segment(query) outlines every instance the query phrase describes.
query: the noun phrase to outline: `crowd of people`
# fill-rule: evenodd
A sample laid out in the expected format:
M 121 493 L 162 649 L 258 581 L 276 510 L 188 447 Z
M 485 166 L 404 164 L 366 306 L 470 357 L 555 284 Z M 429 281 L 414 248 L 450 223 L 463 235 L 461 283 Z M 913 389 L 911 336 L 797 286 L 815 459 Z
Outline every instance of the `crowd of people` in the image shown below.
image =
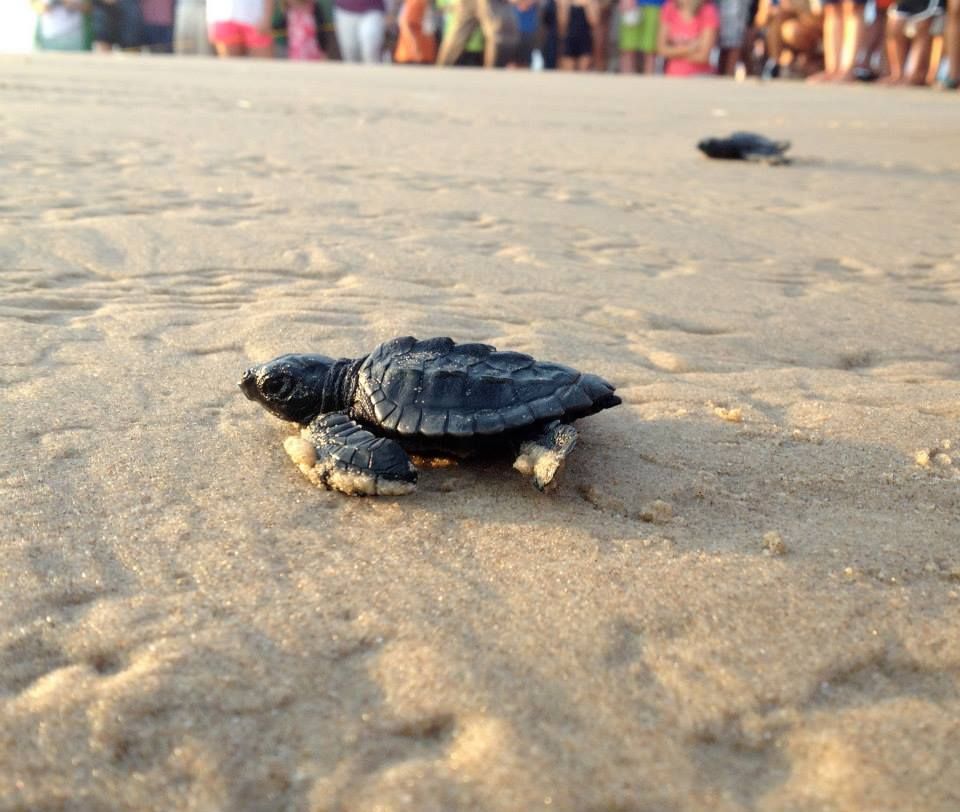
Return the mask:
M 960 84 L 960 0 L 30 0 L 37 16 L 36 47 L 53 50 L 122 50 L 320 60 L 600 71 L 688 76 L 715 74 L 734 76 L 757 75 L 767 78 L 800 77 L 812 82 L 867 81 L 957 89 Z

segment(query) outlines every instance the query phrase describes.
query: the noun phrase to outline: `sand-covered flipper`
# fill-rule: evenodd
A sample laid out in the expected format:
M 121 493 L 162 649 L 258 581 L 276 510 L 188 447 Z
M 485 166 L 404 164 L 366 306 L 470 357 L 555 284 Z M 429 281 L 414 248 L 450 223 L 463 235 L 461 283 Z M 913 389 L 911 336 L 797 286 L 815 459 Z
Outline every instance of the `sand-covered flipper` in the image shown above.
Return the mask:
M 525 475 L 532 476 L 535 487 L 541 491 L 553 490 L 557 484 L 557 477 L 564 465 L 566 458 L 576 445 L 579 432 L 571 425 L 555 421 L 545 428 L 542 433 L 522 443 L 513 467 Z
M 284 442 L 284 448 L 306 477 L 315 485 L 351 495 L 378 495 L 393 496 L 411 493 L 416 488 L 417 472 L 406 453 L 396 441 L 373 435 L 343 413 L 337 412 L 321 415 L 301 430 L 300 437 L 288 437 Z

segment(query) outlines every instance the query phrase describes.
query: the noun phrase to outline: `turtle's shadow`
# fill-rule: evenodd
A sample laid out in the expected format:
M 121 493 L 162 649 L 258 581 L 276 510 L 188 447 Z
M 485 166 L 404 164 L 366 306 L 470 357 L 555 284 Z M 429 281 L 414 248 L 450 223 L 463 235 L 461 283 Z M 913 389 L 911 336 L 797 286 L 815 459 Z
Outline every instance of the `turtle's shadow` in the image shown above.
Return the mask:
M 896 178 L 960 179 L 960 173 L 946 169 L 936 169 L 902 163 L 882 163 L 828 158 L 806 155 L 792 156 L 788 165 L 792 168 L 823 169 L 852 174 L 884 175 Z
M 601 537 L 647 535 L 651 530 L 651 505 L 658 499 L 657 466 L 643 449 L 648 443 L 657 441 L 646 433 L 648 425 L 627 410 L 613 411 L 576 422 L 580 440 L 558 476 L 556 487 L 546 493 L 536 490 L 532 479 L 513 468 L 513 457 L 503 455 L 453 461 L 434 467 L 418 464 L 419 478 L 416 493 L 397 499 L 400 505 L 411 505 L 439 519 L 449 518 L 452 509 L 458 519 L 515 526 L 547 538 L 573 532 Z

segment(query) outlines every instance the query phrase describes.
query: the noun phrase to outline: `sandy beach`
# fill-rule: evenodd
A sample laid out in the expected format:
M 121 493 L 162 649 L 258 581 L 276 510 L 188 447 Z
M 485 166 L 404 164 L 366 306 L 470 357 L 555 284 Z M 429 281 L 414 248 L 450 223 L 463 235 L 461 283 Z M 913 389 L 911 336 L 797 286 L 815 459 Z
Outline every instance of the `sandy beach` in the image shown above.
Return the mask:
M 799 85 L 177 59 L 11 56 L 0 61 L 0 811 L 155 810 L 711 812 L 960 810 L 960 155 L 960 105 L 945 93 Z M 291 428 L 245 399 L 235 386 L 243 368 L 288 351 L 357 357 L 397 335 L 489 342 L 598 373 L 615 383 L 624 405 L 580 422 L 581 439 L 555 494 L 541 496 L 506 463 L 426 469 L 413 496 L 355 499 L 311 487 L 282 450 Z M 793 141 L 793 167 L 706 161 L 695 141 L 742 128 Z

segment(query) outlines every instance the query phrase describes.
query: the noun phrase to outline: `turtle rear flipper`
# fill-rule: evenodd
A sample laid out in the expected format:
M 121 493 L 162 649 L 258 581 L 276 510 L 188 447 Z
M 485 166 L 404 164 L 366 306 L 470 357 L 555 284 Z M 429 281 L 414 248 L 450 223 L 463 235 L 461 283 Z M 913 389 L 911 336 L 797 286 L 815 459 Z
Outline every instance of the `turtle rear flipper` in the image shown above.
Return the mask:
M 373 435 L 343 413 L 322 414 L 301 430 L 300 436 L 286 438 L 284 448 L 306 477 L 317 486 L 353 495 L 402 495 L 412 492 L 416 488 L 417 472 L 406 453 L 395 441 Z
M 556 488 L 557 482 L 556 478 L 563 469 L 566 458 L 577 444 L 578 432 L 572 425 L 554 421 L 541 432 L 522 443 L 515 461 L 513 467 L 521 473 L 532 477 L 534 486 L 541 492 L 547 492 Z
M 743 152 L 744 159 L 748 161 L 767 164 L 773 166 L 787 165 L 791 163 L 791 159 L 787 157 L 781 152 L 776 153 L 764 152 Z
M 784 155 L 791 145 L 789 140 L 780 141 L 773 141 L 765 138 L 763 141 L 759 141 L 755 147 L 748 147 L 744 149 L 744 158 L 749 161 L 762 162 L 771 165 L 785 165 L 791 163 L 791 159 Z

